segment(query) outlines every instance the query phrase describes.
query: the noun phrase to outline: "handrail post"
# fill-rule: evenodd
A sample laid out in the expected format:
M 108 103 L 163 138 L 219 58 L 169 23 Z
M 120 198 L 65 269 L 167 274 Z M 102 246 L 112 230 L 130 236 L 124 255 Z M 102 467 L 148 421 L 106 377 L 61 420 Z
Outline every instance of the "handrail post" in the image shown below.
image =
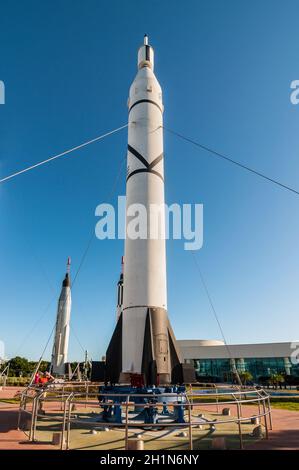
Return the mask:
M 259 417 L 261 414 L 261 409 L 260 402 L 260 398 L 258 398 L 258 411 Z
M 238 415 L 238 427 L 239 431 L 240 447 L 241 451 L 243 448 L 243 441 L 241 425 L 241 420 L 240 422 L 241 414 L 240 405 L 238 401 L 237 405 Z
M 26 399 L 25 400 L 23 399 L 23 409 L 25 412 L 27 405 L 27 397 L 28 399 L 27 394 L 27 390 L 23 391 L 22 394 L 23 398 L 25 397 Z
M 265 397 L 263 397 L 262 400 L 263 409 L 264 419 L 264 423 L 266 434 L 266 439 L 269 439 L 268 426 L 266 412 L 265 401 Z
M 241 425 L 241 420 L 240 422 L 241 417 L 241 413 L 240 404 L 238 399 L 233 393 L 232 396 L 236 401 L 237 409 L 237 414 L 238 418 L 237 420 L 238 424 L 239 436 L 240 445 L 240 449 L 243 450 L 243 441 Z
M 216 400 L 217 406 L 216 404 L 217 415 L 219 412 L 219 404 L 218 393 L 218 389 L 215 383 L 214 385 L 216 393 Z
M 35 410 L 33 422 L 32 441 L 36 440 L 35 439 L 35 436 L 37 423 L 39 407 L 40 399 L 44 393 L 44 391 L 41 391 L 37 397 L 36 401 L 36 405 Z
M 33 399 L 32 405 L 31 416 L 31 420 L 29 436 L 29 440 L 32 441 L 33 425 L 34 416 L 35 414 L 36 404 L 37 394 Z
M 188 408 L 188 412 L 189 424 L 188 422 L 189 428 L 189 450 L 193 450 L 193 444 L 192 427 L 192 421 L 191 410 L 191 406 L 190 402 L 187 397 L 188 402 L 187 404 Z
M 60 408 L 62 412 L 63 408 L 63 404 L 64 390 L 64 383 L 62 386 L 61 404 L 61 408 Z
M 270 399 L 269 394 L 267 398 L 268 409 L 268 413 L 270 426 L 270 430 L 273 430 L 272 413 Z
M 18 415 L 17 426 L 17 430 L 20 430 L 21 415 L 23 410 L 24 394 L 24 392 L 22 392 L 20 398 L 20 403 Z
M 70 425 L 71 419 L 72 405 L 72 401 L 74 397 L 74 394 L 72 393 L 68 402 L 68 406 L 67 423 L 67 431 L 66 446 L 66 450 L 69 450 L 70 436 Z
M 62 428 L 61 443 L 60 449 L 63 450 L 64 444 L 65 427 L 66 423 L 67 404 L 69 396 L 67 397 L 64 403 L 64 411 L 62 424 Z
M 128 450 L 128 410 L 129 396 L 128 395 L 126 401 L 125 405 L 126 407 L 125 418 L 125 450 Z
M 87 382 L 86 387 L 86 400 L 88 403 L 89 390 L 89 386 Z
M 38 393 L 40 394 L 37 393 L 35 397 L 33 398 L 32 411 L 31 423 L 29 436 L 29 440 L 34 441 L 36 424 L 38 412 L 38 408 L 39 398 L 43 392 Z
M 190 396 L 191 400 L 190 401 L 192 404 L 192 406 L 194 402 L 193 395 L 193 386 L 194 385 L 190 384 Z

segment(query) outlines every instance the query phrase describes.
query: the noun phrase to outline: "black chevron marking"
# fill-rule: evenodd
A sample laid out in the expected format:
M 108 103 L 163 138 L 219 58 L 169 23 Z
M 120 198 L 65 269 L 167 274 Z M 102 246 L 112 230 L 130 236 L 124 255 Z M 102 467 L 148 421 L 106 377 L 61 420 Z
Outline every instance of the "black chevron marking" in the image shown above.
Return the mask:
M 154 160 L 149 164 L 145 158 L 135 149 L 132 146 L 128 145 L 128 148 L 129 152 L 133 154 L 138 160 L 144 164 L 145 168 L 139 169 L 137 169 L 133 171 L 127 176 L 127 181 L 126 179 L 127 182 L 129 178 L 135 174 L 139 173 L 148 172 L 154 174 L 159 177 L 164 181 L 164 180 L 161 174 L 154 170 L 153 169 L 163 158 L 163 153 L 160 155 Z
M 163 158 L 163 152 L 162 154 L 158 156 L 154 161 L 149 164 L 148 168 L 151 169 L 159 163 Z
M 129 145 L 128 146 L 128 150 L 148 168 L 149 165 L 146 159 L 137 151 L 135 149 Z
M 131 176 L 132 176 L 139 173 L 151 173 L 157 176 L 164 182 L 164 180 L 161 174 L 154 170 L 146 168 L 141 168 L 143 169 L 137 169 L 131 172 L 127 177 L 126 181 L 128 181 Z

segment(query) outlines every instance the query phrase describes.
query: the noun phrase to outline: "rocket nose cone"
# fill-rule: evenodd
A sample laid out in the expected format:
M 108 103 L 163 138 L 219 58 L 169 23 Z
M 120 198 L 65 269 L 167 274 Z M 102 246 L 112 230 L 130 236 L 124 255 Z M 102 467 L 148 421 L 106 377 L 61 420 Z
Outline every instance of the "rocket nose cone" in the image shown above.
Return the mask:
M 144 67 L 150 67 L 152 70 L 154 67 L 154 53 L 153 49 L 149 44 L 149 42 L 147 34 L 145 34 L 144 37 L 143 45 L 139 48 L 138 53 L 138 62 L 137 60 L 138 65 L 138 69 L 140 69 Z

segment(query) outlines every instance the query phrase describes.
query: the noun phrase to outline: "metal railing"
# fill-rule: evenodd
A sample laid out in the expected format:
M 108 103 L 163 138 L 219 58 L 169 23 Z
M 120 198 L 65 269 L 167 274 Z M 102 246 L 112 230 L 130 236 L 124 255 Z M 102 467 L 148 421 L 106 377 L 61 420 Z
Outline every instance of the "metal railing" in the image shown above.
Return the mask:
M 123 411 L 122 416 L 122 422 L 106 422 L 97 423 L 109 428 L 115 428 L 119 430 L 124 430 L 125 449 L 128 449 L 129 431 L 133 429 L 167 428 L 188 429 L 188 449 L 193 450 L 193 428 L 198 425 L 207 426 L 210 430 L 217 425 L 236 424 L 238 428 L 239 444 L 240 449 L 244 448 L 242 424 L 255 419 L 262 425 L 265 431 L 265 439 L 269 438 L 269 430 L 272 430 L 272 423 L 270 397 L 263 389 L 249 388 L 235 386 L 214 388 L 214 392 L 209 394 L 207 390 L 196 391 L 197 385 L 192 383 L 186 387 L 187 391 L 183 393 L 162 393 L 154 396 L 156 403 L 136 403 L 132 398 L 152 398 L 149 394 L 100 393 L 101 398 L 106 401 L 99 403 L 98 399 L 99 393 L 98 388 L 100 384 L 87 382 L 71 383 L 66 382 L 62 384 L 51 384 L 48 388 L 40 389 L 33 386 L 28 388 L 21 394 L 18 421 L 18 429 L 24 415 L 31 418 L 29 437 L 29 441 L 36 441 L 37 421 L 40 419 L 61 422 L 61 449 L 69 449 L 71 437 L 71 424 L 77 424 L 89 426 L 96 423 L 72 416 L 73 405 L 79 406 L 83 408 L 92 407 L 108 407 L 121 406 Z M 129 416 L 129 408 L 140 409 L 153 407 L 161 409 L 165 403 L 165 399 L 172 397 L 174 401 L 166 405 L 170 407 L 185 407 L 184 417 L 188 417 L 187 422 L 141 423 L 132 421 Z M 203 409 L 207 407 L 215 407 L 218 415 L 220 405 L 224 407 L 230 406 L 236 408 L 236 416 L 223 416 L 214 420 L 204 419 L 200 422 L 191 414 L 194 409 Z M 242 405 L 256 405 L 259 412 L 244 416 Z M 45 407 L 50 403 L 57 403 L 56 412 L 62 412 L 62 416 L 51 412 L 46 415 L 44 413 Z

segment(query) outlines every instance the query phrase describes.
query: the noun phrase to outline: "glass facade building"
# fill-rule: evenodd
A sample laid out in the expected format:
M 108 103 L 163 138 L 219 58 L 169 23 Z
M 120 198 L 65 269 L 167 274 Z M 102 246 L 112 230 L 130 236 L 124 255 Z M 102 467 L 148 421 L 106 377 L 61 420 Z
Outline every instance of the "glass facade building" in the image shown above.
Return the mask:
M 291 376 L 299 377 L 299 364 L 292 364 L 289 358 L 268 357 L 263 358 L 221 359 L 194 359 L 188 362 L 193 362 L 197 377 L 200 381 L 200 377 L 212 377 L 222 382 L 231 381 L 232 379 L 233 371 L 237 369 L 239 373 L 247 371 L 252 375 L 254 381 L 258 381 L 261 377 L 269 377 L 274 374 L 293 375 Z

